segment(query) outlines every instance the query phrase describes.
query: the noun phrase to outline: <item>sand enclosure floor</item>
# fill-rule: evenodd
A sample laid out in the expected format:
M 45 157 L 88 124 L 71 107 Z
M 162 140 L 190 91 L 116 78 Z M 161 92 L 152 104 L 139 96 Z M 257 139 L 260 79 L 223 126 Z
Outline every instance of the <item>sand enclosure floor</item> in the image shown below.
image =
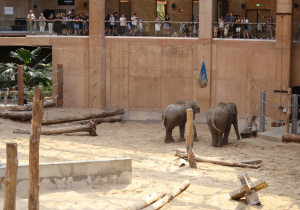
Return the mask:
M 107 185 L 73 189 L 40 189 L 40 209 L 122 209 L 150 194 L 157 192 L 169 192 L 188 178 L 191 182 L 190 187 L 162 208 L 165 209 L 281 209 L 300 209 L 300 144 L 294 143 L 285 143 L 257 138 L 237 140 L 233 128 L 230 134 L 229 145 L 219 148 L 211 148 L 211 137 L 206 124 L 197 124 L 196 127 L 200 141 L 194 144 L 194 150 L 196 154 L 205 157 L 218 157 L 228 160 L 239 161 L 253 159 L 263 159 L 260 169 L 253 169 L 223 166 L 207 163 L 197 163 L 198 169 L 191 169 L 187 166 L 180 168 L 178 164 L 178 158 L 174 155 L 177 148 L 185 149 L 185 142 L 179 142 L 179 128 L 175 129 L 173 133 L 176 142 L 169 144 L 163 143 L 165 131 L 161 122 L 126 122 L 110 124 L 106 123 L 97 126 L 98 137 L 92 137 L 85 133 L 70 134 L 47 136 L 42 136 L 40 143 L 40 162 L 91 160 L 106 159 L 124 157 L 129 157 L 133 159 L 133 170 L 132 183 L 127 185 Z M 19 163 L 28 163 L 29 143 L 29 135 L 14 134 L 13 130 L 18 128 L 25 129 L 30 129 L 29 123 L 0 118 L 0 161 L 6 163 L 6 155 L 5 142 L 18 142 L 18 155 Z M 264 178 L 270 187 L 257 192 L 262 205 L 251 207 L 247 206 L 244 199 L 237 201 L 230 199 L 229 192 L 240 186 L 236 176 L 247 171 L 253 181 Z M 49 109 L 44 113 L 44 119 L 59 116 L 94 113 L 98 110 L 74 109 Z M 19 191 L 17 195 L 17 209 L 27 209 L 27 191 Z M 0 209 L 3 204 L 3 193 L 0 193 Z M 240 132 L 243 127 L 244 123 L 242 118 L 239 123 Z

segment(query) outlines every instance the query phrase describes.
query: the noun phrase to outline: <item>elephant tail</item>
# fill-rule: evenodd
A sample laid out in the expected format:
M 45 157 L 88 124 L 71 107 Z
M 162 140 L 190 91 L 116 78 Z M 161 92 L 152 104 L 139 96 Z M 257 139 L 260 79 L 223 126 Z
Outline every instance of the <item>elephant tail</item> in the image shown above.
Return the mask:
M 215 129 L 220 132 L 223 133 L 223 131 L 219 130 L 215 125 L 213 121 L 211 121 L 212 124 Z

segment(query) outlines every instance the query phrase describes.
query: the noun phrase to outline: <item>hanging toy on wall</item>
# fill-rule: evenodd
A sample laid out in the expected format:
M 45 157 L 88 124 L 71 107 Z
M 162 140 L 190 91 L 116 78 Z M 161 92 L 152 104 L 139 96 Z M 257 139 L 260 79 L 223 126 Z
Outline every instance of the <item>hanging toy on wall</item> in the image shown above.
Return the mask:
M 207 86 L 208 81 L 206 72 L 206 68 L 205 64 L 204 59 L 203 60 L 200 73 L 197 78 L 197 82 L 200 88 L 203 88 Z

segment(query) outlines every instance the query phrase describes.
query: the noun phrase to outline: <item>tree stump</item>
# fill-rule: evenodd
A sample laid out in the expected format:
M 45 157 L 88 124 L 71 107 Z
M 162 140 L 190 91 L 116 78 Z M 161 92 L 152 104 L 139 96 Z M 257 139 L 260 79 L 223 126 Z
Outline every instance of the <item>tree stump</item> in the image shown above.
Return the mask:
M 186 147 L 188 158 L 189 164 L 191 168 L 197 168 L 197 166 L 195 156 L 193 149 L 194 132 L 193 121 L 193 110 L 191 109 L 187 109 L 186 111 L 187 115 L 186 130 L 186 136 L 187 134 L 186 141 Z
M 256 116 L 254 115 L 248 115 L 243 129 L 240 134 L 242 138 L 250 138 L 252 135 L 252 126 L 256 118 Z
M 4 189 L 4 205 L 3 209 L 6 210 L 12 210 L 16 209 L 16 196 L 17 176 L 18 163 L 17 148 L 17 144 L 15 143 L 6 143 L 6 168 L 5 177 L 1 177 L 1 182 L 3 183 Z

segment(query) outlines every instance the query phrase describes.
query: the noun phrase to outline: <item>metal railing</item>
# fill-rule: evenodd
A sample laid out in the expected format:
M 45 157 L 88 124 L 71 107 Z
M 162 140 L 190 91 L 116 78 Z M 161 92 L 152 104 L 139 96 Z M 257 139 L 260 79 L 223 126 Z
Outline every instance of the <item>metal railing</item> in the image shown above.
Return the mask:
M 213 37 L 216 38 L 227 38 L 248 39 L 269 39 L 271 40 L 276 38 L 276 24 L 274 23 L 270 24 L 264 23 L 238 23 L 226 22 L 222 23 L 218 22 L 214 22 L 213 27 Z

